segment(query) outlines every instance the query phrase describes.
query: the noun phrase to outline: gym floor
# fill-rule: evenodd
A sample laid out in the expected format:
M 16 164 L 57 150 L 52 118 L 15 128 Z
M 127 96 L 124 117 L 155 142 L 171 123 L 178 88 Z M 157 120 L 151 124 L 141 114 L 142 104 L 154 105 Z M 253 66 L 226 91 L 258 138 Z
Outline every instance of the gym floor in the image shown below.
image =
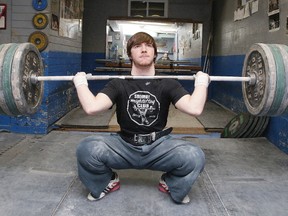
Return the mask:
M 52 131 L 46 135 L 38 135 L 16 134 L 4 132 L 0 132 L 0 209 L 1 215 L 10 216 L 38 216 L 67 215 L 84 216 L 94 215 L 109 216 L 113 215 L 124 216 L 146 215 L 161 216 L 179 215 L 184 216 L 201 215 L 242 215 L 281 216 L 287 215 L 288 209 L 287 203 L 288 197 L 288 156 L 263 137 L 258 138 L 224 139 L 214 133 L 202 135 L 174 134 L 173 136 L 189 140 L 201 146 L 206 155 L 206 167 L 194 185 L 190 193 L 191 202 L 186 205 L 177 205 L 170 199 L 169 195 L 161 193 L 157 188 L 158 182 L 161 172 L 145 170 L 118 170 L 122 187 L 119 190 L 108 195 L 99 201 L 91 202 L 86 199 L 88 192 L 78 179 L 75 152 L 77 144 L 85 137 L 99 132 L 61 131 Z

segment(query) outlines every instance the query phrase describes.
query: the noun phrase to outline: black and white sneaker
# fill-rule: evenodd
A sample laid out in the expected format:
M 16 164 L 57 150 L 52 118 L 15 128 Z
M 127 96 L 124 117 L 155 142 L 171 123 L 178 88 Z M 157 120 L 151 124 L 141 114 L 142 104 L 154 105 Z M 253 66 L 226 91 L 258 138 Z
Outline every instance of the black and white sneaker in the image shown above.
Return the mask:
M 89 199 L 87 200 L 94 201 L 99 200 L 103 198 L 103 197 L 109 193 L 117 190 L 120 189 L 120 181 L 118 176 L 116 172 L 114 172 L 111 179 L 109 183 L 103 191 L 98 198 L 94 197 L 92 193 L 90 192 L 87 197 Z

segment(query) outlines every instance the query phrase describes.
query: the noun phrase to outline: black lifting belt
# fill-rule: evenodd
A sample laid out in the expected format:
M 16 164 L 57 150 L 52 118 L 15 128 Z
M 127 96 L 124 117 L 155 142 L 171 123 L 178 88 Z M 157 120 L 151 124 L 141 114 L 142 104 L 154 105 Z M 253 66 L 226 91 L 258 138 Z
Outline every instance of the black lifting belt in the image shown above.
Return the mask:
M 168 128 L 158 132 L 154 132 L 146 134 L 130 134 L 122 132 L 120 132 L 120 134 L 121 138 L 125 140 L 127 142 L 131 143 L 131 144 L 140 146 L 143 145 L 149 145 L 158 139 L 162 137 L 171 133 L 173 129 L 174 128 L 170 127 Z

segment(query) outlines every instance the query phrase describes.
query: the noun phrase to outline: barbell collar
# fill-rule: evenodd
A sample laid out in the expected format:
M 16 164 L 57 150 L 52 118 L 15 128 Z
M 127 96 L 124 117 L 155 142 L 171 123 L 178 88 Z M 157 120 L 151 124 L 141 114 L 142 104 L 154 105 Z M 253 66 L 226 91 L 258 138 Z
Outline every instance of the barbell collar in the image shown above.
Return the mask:
M 152 79 L 167 79 L 188 80 L 195 80 L 195 76 L 189 76 L 185 75 L 181 76 L 182 75 L 172 76 L 135 76 L 127 75 L 129 76 L 105 75 L 98 75 L 94 76 L 90 74 L 87 74 L 87 80 L 101 80 L 122 79 Z M 224 81 L 245 82 L 249 82 L 250 86 L 256 83 L 256 77 L 249 77 L 251 76 L 245 77 L 225 76 L 210 76 L 210 81 Z M 31 74 L 30 79 L 31 84 L 35 84 L 40 81 L 72 81 L 74 77 L 75 76 L 36 76 L 35 74 Z

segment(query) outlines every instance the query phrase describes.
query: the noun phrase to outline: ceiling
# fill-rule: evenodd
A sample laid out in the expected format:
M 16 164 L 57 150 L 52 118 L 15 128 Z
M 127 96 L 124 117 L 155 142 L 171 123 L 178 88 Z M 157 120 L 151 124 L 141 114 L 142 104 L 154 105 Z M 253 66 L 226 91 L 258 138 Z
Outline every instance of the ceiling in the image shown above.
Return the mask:
M 153 36 L 157 36 L 159 34 L 166 34 L 168 38 L 169 38 L 172 34 L 173 38 L 177 31 L 179 26 L 183 24 L 183 23 L 178 22 L 174 21 L 160 21 L 142 20 L 127 20 L 119 19 L 121 20 L 116 20 L 112 19 L 114 20 L 108 20 L 107 22 L 114 32 L 124 32 L 125 35 L 132 35 L 137 32 L 141 31 L 146 32 Z

